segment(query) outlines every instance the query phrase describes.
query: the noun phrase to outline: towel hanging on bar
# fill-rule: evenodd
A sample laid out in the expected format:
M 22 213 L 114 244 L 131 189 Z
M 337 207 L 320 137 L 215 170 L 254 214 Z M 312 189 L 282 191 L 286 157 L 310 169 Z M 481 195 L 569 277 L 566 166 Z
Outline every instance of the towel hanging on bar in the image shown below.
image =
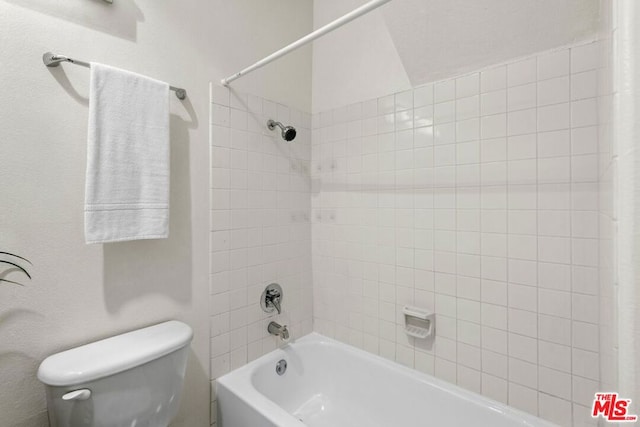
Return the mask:
M 167 238 L 169 233 L 170 133 L 168 84 L 134 73 L 97 63 L 91 63 L 91 69 L 85 202 L 85 238 L 87 243 L 102 243 L 134 240 Z

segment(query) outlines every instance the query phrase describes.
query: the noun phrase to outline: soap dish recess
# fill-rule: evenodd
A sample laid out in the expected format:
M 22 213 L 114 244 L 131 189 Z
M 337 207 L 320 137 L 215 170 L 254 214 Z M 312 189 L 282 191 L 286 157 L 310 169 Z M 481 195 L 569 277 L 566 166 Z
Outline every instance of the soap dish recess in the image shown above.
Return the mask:
M 429 310 L 411 306 L 404 306 L 403 310 L 405 321 L 405 331 L 407 335 L 420 339 L 425 339 L 434 335 L 435 323 L 435 313 Z

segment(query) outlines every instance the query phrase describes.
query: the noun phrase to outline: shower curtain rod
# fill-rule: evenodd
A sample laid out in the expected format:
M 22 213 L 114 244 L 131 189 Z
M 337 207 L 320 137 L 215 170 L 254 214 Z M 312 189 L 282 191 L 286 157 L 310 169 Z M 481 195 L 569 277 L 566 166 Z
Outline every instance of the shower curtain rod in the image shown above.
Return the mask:
M 333 21 L 281 49 L 262 59 L 250 66 L 226 78 L 221 80 L 222 85 L 226 86 L 235 80 L 249 73 L 266 65 L 298 48 L 338 28 L 363 15 L 391 1 L 392 0 L 373 0 Z

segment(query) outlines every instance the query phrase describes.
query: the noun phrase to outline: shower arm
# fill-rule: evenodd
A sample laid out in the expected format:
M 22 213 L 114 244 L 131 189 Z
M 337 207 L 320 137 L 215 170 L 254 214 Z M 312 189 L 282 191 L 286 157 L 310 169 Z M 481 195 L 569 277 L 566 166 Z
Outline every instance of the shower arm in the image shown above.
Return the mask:
M 280 128 L 283 132 L 285 130 L 285 126 L 281 123 L 271 119 L 269 121 L 268 119 L 267 125 L 270 130 L 274 130 L 276 126 Z

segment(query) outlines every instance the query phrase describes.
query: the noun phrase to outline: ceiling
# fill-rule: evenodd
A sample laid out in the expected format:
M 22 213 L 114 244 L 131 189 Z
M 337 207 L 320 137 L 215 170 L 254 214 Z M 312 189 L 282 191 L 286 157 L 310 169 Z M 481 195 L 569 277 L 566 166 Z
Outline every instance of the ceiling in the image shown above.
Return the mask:
M 599 15 L 599 0 L 394 0 L 380 9 L 388 30 L 411 83 L 415 85 L 457 74 L 518 57 L 565 45 L 591 37 L 597 32 Z

